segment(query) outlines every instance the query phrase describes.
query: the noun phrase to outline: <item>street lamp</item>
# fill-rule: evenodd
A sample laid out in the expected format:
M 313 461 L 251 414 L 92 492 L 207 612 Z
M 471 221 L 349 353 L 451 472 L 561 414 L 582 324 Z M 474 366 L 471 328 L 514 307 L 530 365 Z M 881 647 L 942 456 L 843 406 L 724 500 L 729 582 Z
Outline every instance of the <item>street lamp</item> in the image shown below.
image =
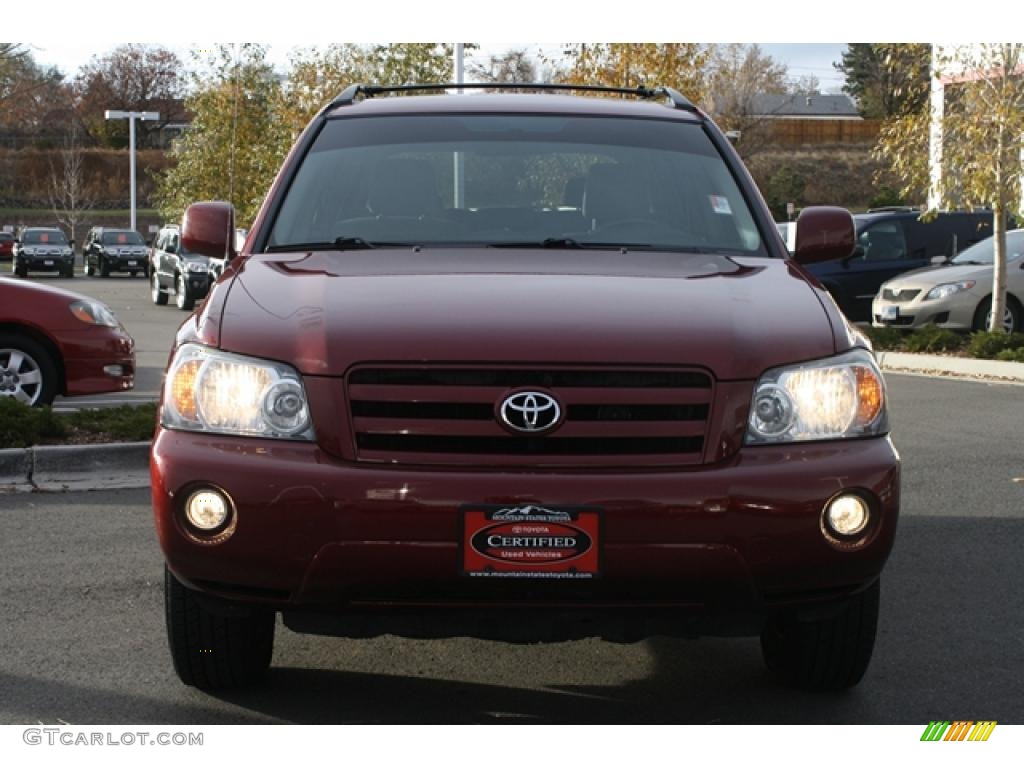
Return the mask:
M 131 230 L 136 230 L 136 169 L 135 146 L 135 119 L 146 121 L 157 121 L 161 118 L 159 112 L 145 112 L 110 110 L 106 110 L 104 114 L 107 120 L 122 119 L 127 119 L 129 123 L 130 176 L 130 226 Z

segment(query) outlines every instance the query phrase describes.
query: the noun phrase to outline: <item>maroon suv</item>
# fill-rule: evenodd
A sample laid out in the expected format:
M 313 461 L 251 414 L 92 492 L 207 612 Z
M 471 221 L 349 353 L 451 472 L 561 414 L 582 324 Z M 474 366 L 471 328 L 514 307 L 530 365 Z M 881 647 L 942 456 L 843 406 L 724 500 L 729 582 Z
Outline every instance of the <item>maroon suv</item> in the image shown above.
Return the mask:
M 270 665 L 276 612 L 291 630 L 363 638 L 387 633 L 426 638 L 464 635 L 512 641 L 551 641 L 594 636 L 623 641 L 698 633 L 760 635 L 766 663 L 801 688 L 838 689 L 858 683 L 871 657 L 879 605 L 879 577 L 892 546 L 899 507 L 899 459 L 889 438 L 885 386 L 869 348 L 801 264 L 844 256 L 854 246 L 851 216 L 838 208 L 807 209 L 797 223 L 796 253 L 790 259 L 760 195 L 722 132 L 698 109 L 670 88 L 613 91 L 614 99 L 548 93 L 451 95 L 381 98 L 387 92 L 429 89 L 352 86 L 319 113 L 299 139 L 267 197 L 242 254 L 235 253 L 234 214 L 226 203 L 196 203 L 183 218 L 182 239 L 188 249 L 230 261 L 200 312 L 180 329 L 168 369 L 151 462 L 156 525 L 166 560 L 167 627 L 175 669 L 183 682 L 207 689 L 254 682 Z

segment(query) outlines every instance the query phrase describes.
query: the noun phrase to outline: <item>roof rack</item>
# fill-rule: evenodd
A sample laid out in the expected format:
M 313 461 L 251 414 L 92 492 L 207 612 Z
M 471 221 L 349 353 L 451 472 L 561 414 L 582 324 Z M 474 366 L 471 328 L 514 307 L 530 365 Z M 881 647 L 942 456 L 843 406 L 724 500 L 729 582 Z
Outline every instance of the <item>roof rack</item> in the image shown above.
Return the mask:
M 897 205 L 895 206 L 883 206 L 868 209 L 867 213 L 896 212 L 919 212 L 918 208 L 911 206 L 905 206 Z
M 414 84 L 389 86 L 354 84 L 349 86 L 326 107 L 325 111 L 342 106 L 352 105 L 360 93 L 367 98 L 386 93 L 440 91 L 452 89 L 558 91 L 601 92 L 635 96 L 644 99 L 663 97 L 671 101 L 673 108 L 680 109 L 700 115 L 700 110 L 688 99 L 676 90 L 665 86 L 651 88 L 643 86 L 628 88 L 610 86 L 545 83 L 437 83 L 433 84 Z

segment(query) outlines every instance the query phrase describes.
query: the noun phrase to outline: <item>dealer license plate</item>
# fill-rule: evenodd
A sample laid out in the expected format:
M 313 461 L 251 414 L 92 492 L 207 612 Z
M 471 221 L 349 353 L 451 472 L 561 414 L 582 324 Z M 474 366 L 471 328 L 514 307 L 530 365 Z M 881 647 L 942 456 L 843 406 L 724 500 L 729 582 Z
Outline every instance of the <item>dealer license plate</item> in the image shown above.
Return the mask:
M 47 259 L 49 260 L 44 260 L 44 266 L 53 266 L 55 261 Z
M 135 260 L 130 260 L 127 262 L 128 266 L 135 266 L 137 265 L 137 261 Z
M 462 524 L 461 559 L 463 575 L 476 578 L 507 578 L 564 580 L 596 578 L 600 573 L 600 555 L 601 509 L 590 507 L 551 507 L 535 505 L 506 506 L 469 504 L 462 508 Z
M 881 308 L 881 318 L 884 320 L 896 320 L 899 316 L 899 307 L 894 305 L 886 305 Z

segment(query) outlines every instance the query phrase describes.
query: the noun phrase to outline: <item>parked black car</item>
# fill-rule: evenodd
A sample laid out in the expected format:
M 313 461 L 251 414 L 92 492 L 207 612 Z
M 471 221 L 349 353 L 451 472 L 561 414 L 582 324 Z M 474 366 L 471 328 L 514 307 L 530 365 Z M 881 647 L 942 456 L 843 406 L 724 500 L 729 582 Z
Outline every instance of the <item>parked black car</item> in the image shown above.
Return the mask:
M 911 208 L 874 210 L 854 216 L 858 244 L 850 255 L 843 259 L 813 264 L 807 268 L 830 292 L 850 320 L 870 320 L 872 301 L 883 283 L 904 272 L 930 266 L 936 257 L 952 258 L 964 249 L 992 235 L 992 212 L 944 212 L 927 221 L 921 221 L 919 210 Z
M 74 277 L 74 263 L 73 240 L 69 241 L 61 230 L 56 228 L 30 227 L 22 230 L 14 245 L 13 273 L 19 277 L 27 277 L 29 272 L 59 272 L 62 277 L 69 278 Z
M 118 229 L 95 227 L 90 230 L 83 244 L 83 260 L 85 274 L 107 277 L 113 272 L 127 272 L 133 277 L 140 273 L 148 275 L 148 248 L 142 236 L 133 229 Z
M 151 249 L 149 269 L 152 301 L 158 305 L 166 305 L 169 294 L 174 293 L 176 306 L 180 309 L 191 311 L 197 300 L 204 298 L 224 267 L 224 259 L 212 259 L 206 256 L 188 251 L 181 244 L 179 226 L 169 224 L 160 230 Z

